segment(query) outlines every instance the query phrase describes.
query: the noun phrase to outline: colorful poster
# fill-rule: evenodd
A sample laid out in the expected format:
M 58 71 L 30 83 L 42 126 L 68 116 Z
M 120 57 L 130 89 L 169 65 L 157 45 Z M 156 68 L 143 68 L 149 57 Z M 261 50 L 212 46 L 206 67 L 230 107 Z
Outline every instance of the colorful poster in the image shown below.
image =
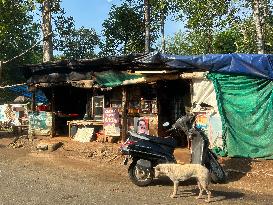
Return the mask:
M 149 134 L 149 118 L 147 117 L 135 117 L 134 119 L 135 129 L 138 134 Z
M 207 131 L 208 127 L 208 118 L 207 113 L 197 113 L 196 120 L 196 127 L 205 131 Z
M 118 110 L 119 109 L 110 107 L 111 108 L 104 108 L 103 113 L 104 129 L 105 135 L 110 136 L 120 136 L 120 130 L 119 115 Z
M 26 104 L 3 104 L 5 105 L 0 105 L 0 130 L 8 130 L 8 131 L 12 129 L 12 126 L 18 126 L 23 124 L 24 125 L 28 123 L 28 119 L 27 106 Z

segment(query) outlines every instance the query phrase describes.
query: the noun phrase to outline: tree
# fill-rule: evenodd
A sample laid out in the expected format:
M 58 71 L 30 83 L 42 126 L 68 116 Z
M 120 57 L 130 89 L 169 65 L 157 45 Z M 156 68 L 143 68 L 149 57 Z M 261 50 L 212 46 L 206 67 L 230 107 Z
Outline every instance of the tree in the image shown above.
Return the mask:
M 75 28 L 74 20 L 73 17 L 65 17 L 64 14 L 56 17 L 56 20 L 54 21 L 56 28 L 55 30 L 56 32 L 54 39 L 54 49 L 61 52 L 60 58 L 77 59 L 81 59 L 94 58 L 96 55 L 95 51 L 95 47 L 99 45 L 100 40 L 95 30 L 91 28 L 90 29 L 82 27 L 78 29 Z
M 112 6 L 112 7 L 109 13 L 109 17 L 103 22 L 103 35 L 105 39 L 104 43 L 101 45 L 102 53 L 103 55 L 107 55 L 124 54 L 132 52 L 144 52 L 144 27 L 142 15 L 138 12 L 136 7 L 130 7 L 126 2 L 120 6 Z
M 18 66 L 27 63 L 37 63 L 41 58 L 41 47 L 37 46 L 27 52 L 21 56 L 20 55 L 30 48 L 39 40 L 39 27 L 37 23 L 33 20 L 33 17 L 30 13 L 33 9 L 27 0 L 10 0 L 8 1 L 0 1 L 0 17 L 1 21 L 0 28 L 0 61 L 4 62 L 2 66 L 3 68 L 3 74 L 2 83 L 7 84 L 14 83 L 18 82 L 22 80 L 22 75 L 18 74 Z
M 2 64 L 0 71 L 0 84 L 9 84 L 20 83 L 24 81 L 23 75 L 21 74 L 19 66 L 23 64 L 30 63 L 35 63 L 39 62 L 42 58 L 42 48 L 38 45 L 32 48 L 33 45 L 35 45 L 39 38 L 39 33 L 38 24 L 35 23 L 32 17 L 29 12 L 33 9 L 27 0 L 13 0 L 5 1 L 1 0 L 0 5 L 0 60 Z M 15 96 L 14 94 L 3 89 L 0 89 L 0 103 L 5 103 L 10 102 L 14 100 Z
M 212 45 L 213 39 L 213 34 L 216 29 L 221 29 L 223 25 L 223 19 L 229 14 L 230 10 L 229 11 L 231 0 L 224 1 L 220 0 L 177 0 L 175 1 L 180 11 L 180 18 L 186 18 L 186 27 L 190 30 L 196 33 L 203 34 L 203 41 L 206 46 L 205 53 L 213 53 Z
M 149 53 L 150 51 L 151 46 L 150 45 L 151 40 L 149 39 L 151 39 L 150 34 L 150 20 L 151 22 L 150 18 L 151 8 L 150 1 L 148 0 L 144 0 L 144 12 L 145 28 L 145 53 Z
M 166 45 L 165 36 L 165 22 L 166 18 L 170 13 L 174 14 L 176 11 L 176 5 L 171 2 L 173 1 L 161 0 L 153 0 L 151 1 L 152 11 L 152 16 L 154 16 L 155 20 L 156 21 L 152 23 L 159 22 L 160 27 L 161 41 L 161 49 L 164 54 L 165 51 L 165 43 Z
M 166 48 L 166 52 L 179 55 L 195 55 L 202 54 L 206 53 L 206 46 L 203 42 L 204 37 L 205 39 L 204 33 L 194 32 L 186 32 L 178 31 L 174 36 L 167 39 Z M 211 45 L 213 52 L 211 53 L 233 53 L 237 51 L 237 47 L 236 40 L 240 38 L 240 33 L 239 31 L 233 28 L 231 28 L 224 31 L 220 31 L 216 32 L 213 33 L 213 38 L 212 45 Z
M 53 61 L 53 50 L 52 33 L 51 16 L 52 4 L 52 0 L 44 0 L 40 3 L 42 3 L 42 28 L 44 40 L 43 41 L 43 62 Z
M 239 11 L 241 15 L 238 15 L 233 27 L 236 27 L 241 34 L 240 38 L 237 39 L 236 42 L 238 46 L 238 52 L 255 53 L 273 53 L 273 43 L 272 34 L 273 36 L 272 28 L 273 30 L 272 12 L 270 8 L 272 8 L 272 2 L 268 0 L 244 0 L 246 1 L 241 1 L 241 5 L 236 7 L 241 9 Z

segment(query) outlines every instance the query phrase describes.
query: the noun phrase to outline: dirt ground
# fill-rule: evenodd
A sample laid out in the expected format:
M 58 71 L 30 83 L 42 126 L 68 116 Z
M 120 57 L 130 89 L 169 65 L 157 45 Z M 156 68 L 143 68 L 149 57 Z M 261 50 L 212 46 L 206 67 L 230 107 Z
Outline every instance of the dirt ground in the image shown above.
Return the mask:
M 117 173 L 125 176 L 124 167 L 122 164 L 123 158 L 119 153 L 118 149 L 120 144 L 94 142 L 84 143 L 77 142 L 67 137 L 58 137 L 54 138 L 42 137 L 35 138 L 33 142 L 23 138 L 19 138 L 16 143 L 12 143 L 14 137 L 9 137 L 1 135 L 0 138 L 0 146 L 9 147 L 9 149 L 19 150 L 23 150 L 28 153 L 32 158 L 40 158 L 42 161 L 56 159 L 62 166 L 66 166 L 67 163 L 62 163 L 68 159 L 72 160 L 71 161 L 68 166 L 73 166 L 77 169 L 85 169 L 86 164 L 81 162 L 91 161 L 96 162 L 111 170 L 114 164 L 115 170 L 112 174 L 114 179 Z M 220 158 L 220 162 L 224 168 L 228 175 L 228 182 L 222 185 L 228 188 L 244 190 L 252 192 L 258 195 L 264 195 L 262 194 L 272 195 L 273 191 L 272 181 L 273 179 L 273 161 L 271 160 L 250 159 L 234 158 Z M 62 145 L 56 150 L 52 152 L 48 151 L 40 151 L 36 149 L 37 144 L 42 142 L 51 143 L 61 142 Z M 175 155 L 178 161 L 182 163 L 187 163 L 189 159 L 189 151 L 186 149 L 175 149 Z M 76 158 L 75 162 L 72 161 Z

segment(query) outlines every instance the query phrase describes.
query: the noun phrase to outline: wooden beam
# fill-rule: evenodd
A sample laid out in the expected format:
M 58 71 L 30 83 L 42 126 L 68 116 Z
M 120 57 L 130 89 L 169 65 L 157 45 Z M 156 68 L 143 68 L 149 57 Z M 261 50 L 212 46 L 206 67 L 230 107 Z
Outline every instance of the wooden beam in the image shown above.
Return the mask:
M 180 78 L 185 79 L 206 79 L 206 77 L 205 77 L 207 73 L 208 72 L 193 72 L 189 73 L 182 73 L 180 76 Z
M 126 139 L 127 129 L 127 107 L 128 103 L 127 94 L 127 88 L 124 86 L 122 89 L 122 120 L 121 118 L 122 131 L 121 135 L 123 143 Z

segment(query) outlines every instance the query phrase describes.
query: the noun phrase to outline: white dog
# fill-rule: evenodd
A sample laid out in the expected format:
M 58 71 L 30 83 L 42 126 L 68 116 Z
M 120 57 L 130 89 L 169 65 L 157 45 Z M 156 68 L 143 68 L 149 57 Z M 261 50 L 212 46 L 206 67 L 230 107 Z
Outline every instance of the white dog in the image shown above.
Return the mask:
M 205 190 L 208 196 L 206 202 L 210 202 L 211 193 L 208 189 L 208 186 L 210 182 L 210 176 L 209 172 L 207 168 L 199 164 L 187 164 L 183 165 L 179 164 L 160 164 L 155 167 L 155 177 L 166 176 L 170 178 L 173 181 L 174 185 L 174 190 L 172 195 L 171 196 L 173 199 L 176 195 L 178 189 L 179 181 L 184 181 L 192 177 L 197 179 L 197 181 L 198 187 L 200 191 L 198 196 L 197 199 L 201 198 L 203 191 Z

